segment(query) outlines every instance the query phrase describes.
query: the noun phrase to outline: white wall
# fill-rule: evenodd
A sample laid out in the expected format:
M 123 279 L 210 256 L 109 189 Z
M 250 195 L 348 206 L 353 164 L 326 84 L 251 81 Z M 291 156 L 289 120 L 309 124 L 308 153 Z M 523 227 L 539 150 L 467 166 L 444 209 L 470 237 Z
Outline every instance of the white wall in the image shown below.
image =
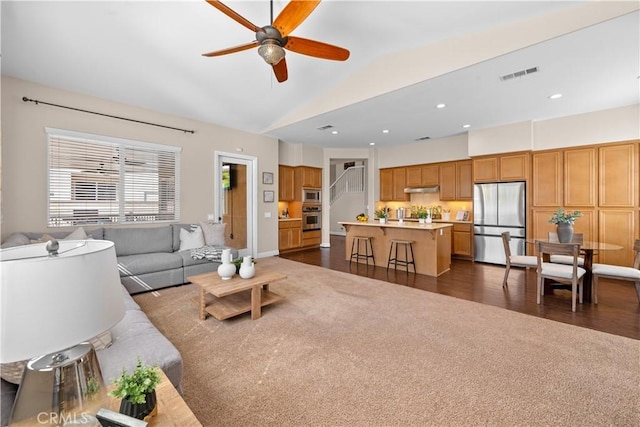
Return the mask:
M 533 123 L 530 121 L 523 122 L 485 129 L 469 131 L 468 148 L 468 152 L 470 157 L 499 153 L 533 150 Z
M 533 123 L 533 150 L 540 150 L 593 144 L 617 141 L 634 140 L 640 139 L 640 106 L 636 104 L 630 106 L 548 120 Z
M 182 118 L 36 84 L 2 76 L 2 206 L 2 240 L 15 231 L 54 231 L 47 228 L 47 149 L 45 127 L 49 127 L 182 147 L 181 160 L 181 221 L 186 223 L 204 221 L 213 210 L 214 151 L 235 153 L 242 148 L 242 155 L 258 157 L 258 177 L 265 171 L 278 172 L 278 142 L 272 138 Z M 258 255 L 278 252 L 277 203 L 263 203 L 260 196 L 258 202 Z M 180 128 L 196 130 L 194 135 L 182 132 L 49 106 L 23 102 L 23 96 L 33 99 Z M 272 185 L 263 184 L 259 179 L 258 191 L 277 189 L 277 181 Z M 265 219 L 266 211 L 272 215 Z
M 397 147 L 377 149 L 379 157 L 378 167 L 383 168 L 426 163 L 432 163 L 465 159 L 469 157 L 468 152 L 468 136 L 467 133 L 446 138 L 434 139 L 402 145 Z

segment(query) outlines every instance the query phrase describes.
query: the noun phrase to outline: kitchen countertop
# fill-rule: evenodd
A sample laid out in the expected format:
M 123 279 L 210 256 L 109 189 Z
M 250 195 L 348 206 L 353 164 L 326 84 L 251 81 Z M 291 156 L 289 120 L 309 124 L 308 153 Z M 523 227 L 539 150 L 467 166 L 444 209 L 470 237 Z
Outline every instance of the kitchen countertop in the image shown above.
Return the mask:
M 300 218 L 283 218 L 279 217 L 279 221 L 295 221 L 295 220 L 299 221 L 302 219 Z
M 436 230 L 454 226 L 450 223 L 431 223 L 429 224 L 425 223 L 423 224 L 416 221 L 406 221 L 406 220 L 401 223 L 398 221 L 394 221 L 381 224 L 377 221 L 370 221 L 365 222 L 355 221 L 351 221 L 337 222 L 342 225 L 367 226 L 375 227 L 392 228 L 411 228 L 419 230 Z
M 453 223 L 468 224 L 473 224 L 473 222 L 471 221 L 465 221 L 452 219 L 450 220 L 435 219 L 434 218 L 433 223 L 448 223 L 455 224 Z M 405 222 L 418 222 L 420 221 L 416 218 L 406 218 L 402 221 Z M 388 221 L 396 222 L 400 221 L 398 219 L 394 218 L 389 218 Z

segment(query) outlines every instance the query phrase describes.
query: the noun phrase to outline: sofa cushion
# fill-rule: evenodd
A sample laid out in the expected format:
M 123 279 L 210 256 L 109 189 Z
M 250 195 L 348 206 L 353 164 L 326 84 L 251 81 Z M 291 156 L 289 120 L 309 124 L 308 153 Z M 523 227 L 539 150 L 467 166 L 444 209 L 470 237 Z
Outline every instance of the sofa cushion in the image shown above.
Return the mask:
M 203 231 L 206 245 L 213 246 L 225 246 L 225 233 L 226 223 L 209 223 L 201 222 L 200 225 Z
M 18 233 L 12 233 L 2 244 L 2 248 L 8 248 L 30 244 L 30 238 L 24 233 L 16 232 Z
M 196 227 L 194 231 L 189 231 L 185 229 L 180 229 L 180 251 L 201 247 L 205 245 L 204 236 L 203 232 L 201 227 Z
M 117 257 L 138 254 L 144 254 L 162 252 L 169 253 L 173 251 L 173 238 L 172 229 L 169 225 L 164 227 L 142 228 L 106 228 L 104 231 L 104 239 L 114 242 Z M 161 268 L 158 270 L 164 270 L 171 267 Z
M 158 272 L 180 268 L 183 266 L 182 257 L 174 253 L 158 252 L 153 254 L 140 254 L 117 257 L 118 265 L 118 269 L 121 277 L 144 274 L 154 272 Z

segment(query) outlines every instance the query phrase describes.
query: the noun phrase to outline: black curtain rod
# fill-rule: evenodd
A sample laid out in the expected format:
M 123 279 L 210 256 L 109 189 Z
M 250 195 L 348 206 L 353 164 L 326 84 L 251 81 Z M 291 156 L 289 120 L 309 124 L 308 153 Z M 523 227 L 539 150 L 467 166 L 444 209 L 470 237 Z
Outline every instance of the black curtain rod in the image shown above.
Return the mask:
M 152 123 L 133 119 L 117 116 L 96 112 L 82 109 L 55 104 L 23 97 L 22 100 L 25 102 L 32 102 L 36 104 L 36 105 L 41 104 L 72 110 L 87 113 L 108 117 L 128 121 L 143 124 L 159 127 L 165 128 L 182 132 L 194 134 L 196 132 L 193 130 L 189 130 L 173 127 Z

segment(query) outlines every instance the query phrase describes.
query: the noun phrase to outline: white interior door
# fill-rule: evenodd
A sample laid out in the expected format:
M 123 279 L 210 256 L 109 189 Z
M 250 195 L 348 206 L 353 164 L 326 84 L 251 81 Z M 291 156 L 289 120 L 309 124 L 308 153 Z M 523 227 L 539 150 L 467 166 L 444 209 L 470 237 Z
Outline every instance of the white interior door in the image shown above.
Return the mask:
M 253 157 L 229 153 L 215 152 L 215 159 L 214 197 L 215 203 L 213 212 L 218 220 L 225 223 L 226 244 L 238 250 L 241 256 L 257 256 L 257 207 L 256 203 L 257 185 L 257 158 Z

